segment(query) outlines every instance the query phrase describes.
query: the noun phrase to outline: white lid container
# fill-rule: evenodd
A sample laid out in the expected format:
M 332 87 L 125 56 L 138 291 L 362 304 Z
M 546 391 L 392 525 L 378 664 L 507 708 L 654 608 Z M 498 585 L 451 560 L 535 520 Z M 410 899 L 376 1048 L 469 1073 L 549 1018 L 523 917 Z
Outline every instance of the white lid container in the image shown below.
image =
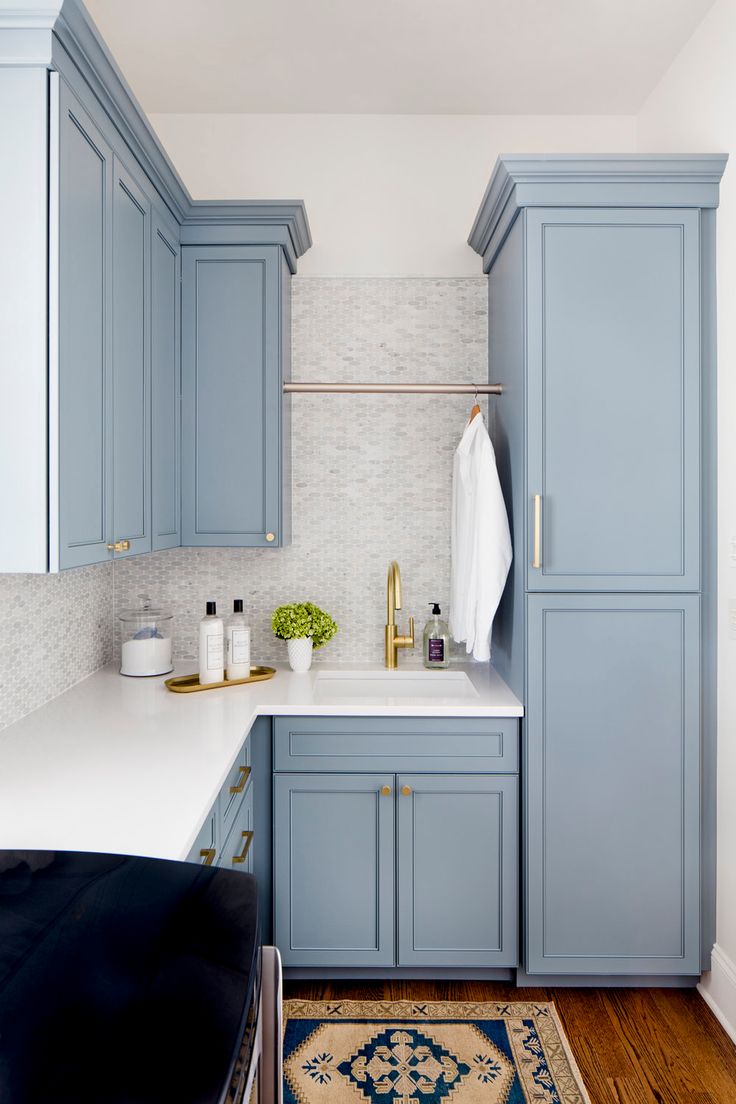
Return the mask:
M 146 595 L 139 595 L 142 604 L 139 608 L 124 610 L 120 613 L 122 646 L 120 674 L 129 676 L 144 677 L 166 674 L 173 670 L 172 655 L 172 638 L 173 612 L 153 606 L 150 598 Z

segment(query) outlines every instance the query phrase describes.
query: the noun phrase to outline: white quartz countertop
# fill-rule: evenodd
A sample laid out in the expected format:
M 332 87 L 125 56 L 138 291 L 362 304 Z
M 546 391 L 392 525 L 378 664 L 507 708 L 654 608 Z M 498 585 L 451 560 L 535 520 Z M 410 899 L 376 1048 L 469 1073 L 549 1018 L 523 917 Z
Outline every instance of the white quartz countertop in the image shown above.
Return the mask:
M 457 677 L 448 679 L 446 696 L 433 678 L 428 695 L 423 694 L 422 669 L 404 665 L 399 672 L 383 672 L 382 668 L 316 669 L 301 675 L 281 667 L 270 681 L 191 694 L 173 694 L 164 687 L 164 677 L 140 679 L 120 677 L 117 665 L 110 664 L 0 733 L 0 848 L 108 851 L 176 859 L 185 858 L 256 717 L 266 715 L 522 717 L 523 706 L 493 669 L 484 664 L 464 664 L 451 667 L 450 677 L 464 670 L 471 683 L 456 697 Z M 374 673 L 376 677 L 397 675 L 398 695 L 384 695 L 381 680 L 363 697 L 355 694 L 356 681 Z M 188 674 L 194 665 L 181 664 L 174 673 Z M 352 694 L 341 697 L 344 679 Z

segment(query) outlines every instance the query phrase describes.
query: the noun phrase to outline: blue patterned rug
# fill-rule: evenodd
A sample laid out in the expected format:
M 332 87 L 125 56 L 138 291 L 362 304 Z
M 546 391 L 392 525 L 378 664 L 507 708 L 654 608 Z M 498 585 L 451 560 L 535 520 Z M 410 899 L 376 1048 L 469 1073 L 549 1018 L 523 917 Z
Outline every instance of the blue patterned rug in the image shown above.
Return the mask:
M 553 1004 L 520 1003 L 313 1001 L 288 1000 L 284 1004 L 284 1104 L 474 1104 L 590 1104 Z

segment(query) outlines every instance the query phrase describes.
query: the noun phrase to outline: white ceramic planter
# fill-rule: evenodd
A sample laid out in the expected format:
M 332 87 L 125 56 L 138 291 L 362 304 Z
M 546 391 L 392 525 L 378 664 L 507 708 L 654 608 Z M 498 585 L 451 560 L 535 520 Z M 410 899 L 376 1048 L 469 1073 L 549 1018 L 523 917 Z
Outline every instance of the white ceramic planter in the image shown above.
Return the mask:
M 303 673 L 309 670 L 312 662 L 313 642 L 311 637 L 303 637 L 305 638 L 290 639 L 287 641 L 289 662 L 292 669 L 295 673 Z

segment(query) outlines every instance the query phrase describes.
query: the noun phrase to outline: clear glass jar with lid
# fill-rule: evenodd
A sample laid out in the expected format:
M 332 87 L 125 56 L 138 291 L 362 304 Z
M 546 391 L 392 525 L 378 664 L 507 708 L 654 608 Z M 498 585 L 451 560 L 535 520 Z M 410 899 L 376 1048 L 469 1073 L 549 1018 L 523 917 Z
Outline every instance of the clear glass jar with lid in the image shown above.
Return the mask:
M 152 606 L 150 596 L 139 595 L 142 605 L 137 608 L 124 610 L 120 613 L 122 646 L 120 674 L 128 676 L 143 677 L 166 674 L 172 670 L 172 638 L 173 612 Z

